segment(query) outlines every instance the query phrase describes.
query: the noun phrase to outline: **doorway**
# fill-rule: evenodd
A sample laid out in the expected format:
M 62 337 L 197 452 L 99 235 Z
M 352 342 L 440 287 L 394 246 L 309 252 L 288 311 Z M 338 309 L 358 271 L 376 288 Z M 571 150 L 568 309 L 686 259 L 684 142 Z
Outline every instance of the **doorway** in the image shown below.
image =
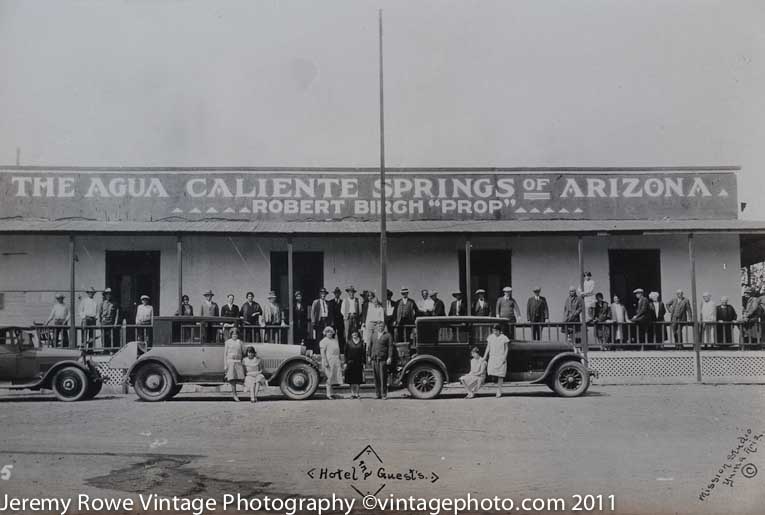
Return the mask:
M 466 292 L 466 299 L 471 299 L 470 306 L 474 299 L 473 292 L 480 288 L 486 290 L 486 298 L 492 307 L 497 298 L 502 295 L 502 288 L 506 286 L 512 286 L 511 262 L 512 252 L 506 249 L 497 249 L 493 250 L 471 250 L 471 286 L 472 292 Z M 460 275 L 459 282 L 461 291 L 465 292 L 466 287 L 465 266 L 465 253 L 463 249 L 459 254 L 459 271 Z
M 643 288 L 646 296 L 652 291 L 661 292 L 660 253 L 659 249 L 644 249 L 634 250 L 610 249 L 609 257 L 610 293 L 619 297 L 622 303 L 627 309 L 630 316 L 634 316 L 635 308 L 635 298 L 633 291 L 638 288 Z
M 120 310 L 120 318 L 126 318 L 129 324 L 134 323 L 136 306 L 140 303 L 140 295 L 148 295 L 155 315 L 159 315 L 160 303 L 160 251 L 110 251 L 106 250 L 106 276 L 105 287 L 112 288 L 112 297 L 118 305 Z
M 324 286 L 323 274 L 324 270 L 323 252 L 293 252 L 293 286 L 295 291 L 300 290 L 303 294 L 303 302 L 308 305 L 319 296 L 319 289 Z M 289 302 L 288 279 L 288 253 L 284 251 L 272 251 L 271 256 L 271 289 L 275 291 L 279 303 L 283 310 L 288 309 Z

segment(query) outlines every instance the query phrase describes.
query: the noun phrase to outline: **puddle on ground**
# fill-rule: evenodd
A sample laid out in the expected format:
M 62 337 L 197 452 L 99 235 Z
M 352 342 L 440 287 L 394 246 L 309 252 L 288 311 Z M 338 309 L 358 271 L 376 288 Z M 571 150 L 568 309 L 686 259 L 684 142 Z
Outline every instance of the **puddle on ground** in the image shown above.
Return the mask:
M 152 493 L 165 497 L 195 497 L 200 496 L 220 499 L 226 493 L 238 493 L 247 498 L 264 494 L 272 482 L 260 481 L 243 481 L 221 480 L 202 475 L 190 467 L 184 467 L 193 461 L 194 457 L 154 456 L 145 461 L 120 469 L 115 470 L 107 475 L 87 479 L 86 484 L 97 488 L 121 491 L 133 494 L 148 494 Z

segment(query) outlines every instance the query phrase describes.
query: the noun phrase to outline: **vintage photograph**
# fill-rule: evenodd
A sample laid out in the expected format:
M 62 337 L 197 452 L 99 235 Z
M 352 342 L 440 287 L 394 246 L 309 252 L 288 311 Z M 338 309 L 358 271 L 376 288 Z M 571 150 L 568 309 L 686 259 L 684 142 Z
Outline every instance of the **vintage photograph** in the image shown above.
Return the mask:
M 406 514 L 563 513 L 758 515 L 765 513 L 765 202 L 765 4 L 755 0 L 409 0 L 0 0 L 0 515 L 171 514 Z

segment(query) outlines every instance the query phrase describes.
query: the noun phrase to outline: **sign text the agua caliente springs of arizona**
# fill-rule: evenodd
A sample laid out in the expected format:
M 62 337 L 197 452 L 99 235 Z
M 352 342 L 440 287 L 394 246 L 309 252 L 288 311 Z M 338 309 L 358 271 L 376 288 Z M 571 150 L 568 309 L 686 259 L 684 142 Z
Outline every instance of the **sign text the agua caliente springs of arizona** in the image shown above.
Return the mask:
M 110 221 L 202 220 L 207 219 L 304 221 L 373 220 L 378 218 L 380 209 L 380 181 L 376 170 L 300 171 L 90 171 L 51 171 L 0 170 L 0 218 L 22 218 L 56 220 L 70 218 Z M 386 176 L 386 210 L 392 220 L 635 219 L 724 219 L 737 217 L 736 174 L 728 171 L 608 172 L 476 172 L 450 169 L 439 171 L 393 171 Z

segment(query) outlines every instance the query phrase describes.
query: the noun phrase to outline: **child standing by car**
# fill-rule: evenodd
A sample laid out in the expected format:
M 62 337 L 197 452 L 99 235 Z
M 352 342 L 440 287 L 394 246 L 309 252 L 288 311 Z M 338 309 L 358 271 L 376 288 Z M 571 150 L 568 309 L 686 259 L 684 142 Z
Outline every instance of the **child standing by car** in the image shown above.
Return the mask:
M 466 398 L 473 398 L 485 381 L 487 367 L 486 362 L 481 357 L 479 348 L 474 346 L 471 350 L 471 358 L 470 370 L 468 374 L 461 376 L 459 380 L 467 392 Z
M 489 335 L 487 339 L 487 345 L 483 359 L 487 361 L 487 371 L 488 375 L 496 378 L 497 386 L 496 397 L 502 397 L 502 391 L 503 381 L 507 371 L 507 359 L 509 347 L 509 340 L 507 336 L 502 333 L 502 328 L 498 323 L 493 326 L 493 334 Z
M 251 402 L 257 402 L 258 391 L 261 385 L 265 387 L 267 384 L 265 377 L 263 374 L 261 361 L 255 350 L 252 346 L 248 346 L 246 352 L 246 356 L 243 360 L 242 363 L 246 373 L 244 384 L 244 389 L 250 393 L 250 398 Z

